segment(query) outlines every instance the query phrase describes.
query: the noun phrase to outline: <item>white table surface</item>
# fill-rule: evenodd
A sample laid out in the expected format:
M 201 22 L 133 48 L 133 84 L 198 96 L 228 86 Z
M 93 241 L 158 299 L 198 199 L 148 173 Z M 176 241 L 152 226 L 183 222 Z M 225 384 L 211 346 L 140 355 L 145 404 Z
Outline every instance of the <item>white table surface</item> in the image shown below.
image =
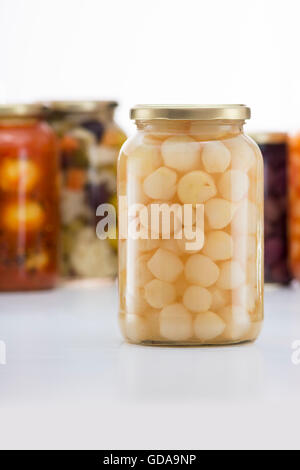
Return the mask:
M 280 289 L 267 292 L 265 301 L 266 319 L 263 332 L 257 343 L 232 347 L 206 348 L 158 348 L 129 345 L 122 342 L 117 323 L 117 290 L 113 285 L 94 289 L 65 288 L 56 291 L 34 294 L 0 294 L 0 340 L 5 341 L 7 349 L 7 365 L 0 365 L 0 448 L 63 448 L 128 449 L 277 448 L 300 448 L 300 367 L 292 363 L 292 343 L 300 338 L 300 290 Z

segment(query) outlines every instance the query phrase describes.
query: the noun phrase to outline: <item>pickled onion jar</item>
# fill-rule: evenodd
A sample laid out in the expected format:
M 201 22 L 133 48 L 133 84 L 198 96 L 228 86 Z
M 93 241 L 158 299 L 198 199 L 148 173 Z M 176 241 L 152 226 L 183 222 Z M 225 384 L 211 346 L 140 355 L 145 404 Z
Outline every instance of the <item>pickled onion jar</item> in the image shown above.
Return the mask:
M 238 343 L 255 340 L 261 330 L 263 319 L 263 163 L 260 149 L 243 131 L 244 121 L 250 117 L 250 109 L 242 105 L 174 106 L 145 106 L 134 107 L 130 112 L 137 125 L 137 133 L 122 146 L 118 163 L 119 243 L 119 321 L 123 337 L 131 343 L 154 345 L 214 345 Z
M 264 164 L 264 239 L 265 243 L 264 250 L 264 275 L 266 283 L 274 284 L 288 284 L 291 280 L 291 276 L 289 264 L 288 247 L 288 186 L 287 182 L 288 176 L 288 149 L 287 134 L 283 133 L 272 132 L 270 133 L 257 133 L 251 136 L 259 146 L 263 156 Z
M 46 123 L 43 108 L 37 105 L 14 105 L 10 106 L 0 106 L 0 283 L 0 291 L 36 290 L 45 289 L 54 287 L 58 278 L 59 203 L 59 175 L 57 139 L 53 131 Z
M 116 209 L 117 203 L 116 191 L 117 187 L 117 160 L 120 149 L 127 137 L 114 120 L 114 115 L 117 103 L 113 101 L 58 101 L 46 104 L 50 111 L 50 120 L 59 137 L 62 182 L 61 203 L 61 247 L 60 266 L 61 276 L 64 281 L 87 283 L 117 278 L 117 240 L 112 237 L 103 240 L 98 238 L 96 232 L 97 225 L 101 219 L 97 214 L 97 208 L 102 204 L 112 204 Z

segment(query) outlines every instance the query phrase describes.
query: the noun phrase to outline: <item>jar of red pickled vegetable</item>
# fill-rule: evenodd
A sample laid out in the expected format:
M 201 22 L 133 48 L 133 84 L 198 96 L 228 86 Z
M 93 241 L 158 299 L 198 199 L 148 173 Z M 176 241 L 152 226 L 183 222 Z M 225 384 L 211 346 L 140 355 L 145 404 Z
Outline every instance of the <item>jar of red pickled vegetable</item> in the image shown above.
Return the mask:
M 257 133 L 252 136 L 259 146 L 263 156 L 264 162 L 264 235 L 265 239 L 264 264 L 265 282 L 269 283 L 288 284 L 291 279 L 288 256 L 288 232 L 287 228 L 288 218 L 288 187 L 287 183 L 288 173 L 288 148 L 287 135 L 283 133 Z
M 242 105 L 202 106 L 145 106 L 134 107 L 130 116 L 136 121 L 137 134 L 125 143 L 121 150 L 118 166 L 119 215 L 119 321 L 124 338 L 133 343 L 160 345 L 215 345 L 237 343 L 254 340 L 259 334 L 263 319 L 263 162 L 259 147 L 243 133 L 244 121 L 250 117 L 250 109 Z
M 101 240 L 96 236 L 96 226 L 101 218 L 96 215 L 97 208 L 102 204 L 109 203 L 116 207 L 116 169 L 118 153 L 127 137 L 114 121 L 114 113 L 117 103 L 100 101 L 65 101 L 63 102 L 54 102 L 49 105 L 51 114 L 51 122 L 59 136 L 62 179 L 61 210 L 62 223 L 61 232 L 62 237 L 61 268 L 62 276 L 67 280 L 93 280 L 113 278 L 117 275 L 117 240 L 112 238 Z
M 18 105 L 6 106 L 0 105 L 0 112 L 0 287 L 0 291 L 34 290 L 51 288 L 55 285 L 58 274 L 59 201 L 59 176 L 57 139 L 53 131 L 44 120 L 43 108 L 37 105 Z
M 300 282 L 300 133 L 290 139 L 289 146 L 289 200 L 290 204 L 289 217 L 289 232 L 290 254 L 290 263 L 292 274 Z

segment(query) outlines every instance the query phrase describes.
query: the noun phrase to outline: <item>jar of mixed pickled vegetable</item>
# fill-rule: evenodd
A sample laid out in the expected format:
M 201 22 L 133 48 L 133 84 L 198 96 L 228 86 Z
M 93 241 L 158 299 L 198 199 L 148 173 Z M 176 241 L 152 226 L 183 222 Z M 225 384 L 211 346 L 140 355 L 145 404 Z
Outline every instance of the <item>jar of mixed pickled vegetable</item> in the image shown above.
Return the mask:
M 290 205 L 289 210 L 289 225 L 290 263 L 292 274 L 300 282 L 300 134 L 291 137 L 289 145 L 289 201 Z
M 159 345 L 211 345 L 236 343 L 254 340 L 260 332 L 263 319 L 263 160 L 258 146 L 243 133 L 244 121 L 251 116 L 249 108 L 241 105 L 219 106 L 137 106 L 131 112 L 131 117 L 136 121 L 137 132 L 121 149 L 118 166 L 119 218 L 119 320 L 123 335 L 129 342 Z
M 52 129 L 44 122 L 43 109 L 36 105 L 15 105 L 11 106 L 0 106 L 0 285 L 0 291 L 34 290 L 51 288 L 55 285 L 58 274 L 59 201 L 59 183 L 58 150 L 56 137 Z
M 68 280 L 84 280 L 114 278 L 117 274 L 117 241 L 111 237 L 100 241 L 96 234 L 96 227 L 101 218 L 95 214 L 99 205 L 109 203 L 116 207 L 116 173 L 117 159 L 120 148 L 126 139 L 125 135 L 114 121 L 114 113 L 117 103 L 113 102 L 79 101 L 67 101 L 65 102 L 54 102 L 49 105 L 51 112 L 51 121 L 60 139 L 60 148 L 62 179 L 61 210 L 62 222 L 62 237 L 61 268 L 62 276 Z
M 288 219 L 288 187 L 287 183 L 288 173 L 288 151 L 287 134 L 281 133 L 257 133 L 252 136 L 259 146 L 263 156 L 264 164 L 264 235 L 265 239 L 264 260 L 264 266 L 265 282 L 269 283 L 286 284 L 290 282 L 291 278 L 288 255 L 288 231 L 287 227 Z

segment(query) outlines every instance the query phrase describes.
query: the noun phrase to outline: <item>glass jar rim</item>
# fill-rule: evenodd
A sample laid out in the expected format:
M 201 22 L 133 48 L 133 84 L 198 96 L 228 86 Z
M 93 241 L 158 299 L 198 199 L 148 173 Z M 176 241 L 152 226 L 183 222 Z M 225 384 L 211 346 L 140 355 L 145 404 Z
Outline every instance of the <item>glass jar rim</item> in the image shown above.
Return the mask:
M 46 114 L 46 110 L 42 104 L 14 103 L 12 104 L 0 104 L 0 119 L 11 118 L 26 118 L 41 117 Z
M 283 144 L 287 142 L 288 138 L 288 134 L 283 132 L 258 132 L 254 133 L 251 133 L 250 136 L 257 144 L 262 144 L 260 145 L 267 144 Z
M 154 120 L 158 119 L 173 120 L 198 120 L 209 121 L 222 120 L 239 121 L 249 119 L 251 116 L 251 112 L 250 108 L 242 104 L 211 104 L 201 105 L 197 104 L 181 105 L 135 105 L 130 111 L 130 118 L 133 120 Z
M 118 105 L 118 101 L 108 100 L 72 100 L 64 100 L 60 101 L 53 101 L 44 103 L 44 107 L 50 111 L 55 112 L 66 114 L 86 114 L 98 112 L 116 108 Z

